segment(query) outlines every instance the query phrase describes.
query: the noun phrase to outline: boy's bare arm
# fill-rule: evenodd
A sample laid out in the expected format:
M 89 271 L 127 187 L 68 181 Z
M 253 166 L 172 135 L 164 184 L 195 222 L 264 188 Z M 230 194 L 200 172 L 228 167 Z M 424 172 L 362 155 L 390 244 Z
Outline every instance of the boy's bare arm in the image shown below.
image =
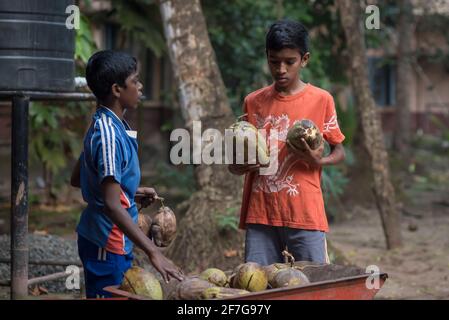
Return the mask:
M 121 206 L 120 199 L 120 185 L 111 177 L 106 177 L 101 185 L 103 195 L 105 203 L 105 212 L 110 219 L 122 230 L 131 241 L 145 252 L 156 269 L 160 272 L 166 282 L 172 277 L 182 281 L 182 271 L 176 266 L 159 251 L 155 245 L 140 229 L 131 218 L 126 210 Z
M 80 163 L 79 159 L 78 159 L 72 172 L 71 179 L 71 185 L 74 187 L 80 188 Z
M 336 145 L 330 145 L 331 151 L 329 155 L 325 157 L 321 158 L 320 163 L 321 166 L 330 165 L 334 165 L 339 163 L 345 160 L 345 152 L 344 148 L 342 144 L 338 144 Z
M 313 151 L 303 138 L 302 140 L 302 144 L 305 151 L 300 151 L 291 146 L 287 140 L 287 146 L 290 151 L 296 154 L 298 158 L 313 166 L 317 166 L 334 165 L 339 163 L 345 159 L 345 153 L 344 148 L 342 144 L 330 145 L 331 151 L 329 155 L 322 157 L 324 150 L 324 140 L 322 143 L 317 149 L 314 150 Z

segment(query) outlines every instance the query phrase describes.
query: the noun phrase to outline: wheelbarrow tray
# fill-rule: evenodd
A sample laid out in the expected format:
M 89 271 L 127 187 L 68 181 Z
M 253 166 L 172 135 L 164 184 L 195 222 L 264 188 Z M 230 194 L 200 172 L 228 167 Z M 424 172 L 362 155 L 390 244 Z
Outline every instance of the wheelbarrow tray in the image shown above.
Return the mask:
M 315 264 L 308 262 L 296 262 L 295 265 L 299 267 L 308 276 L 310 283 L 306 285 L 295 286 L 286 288 L 268 289 L 263 291 L 246 294 L 224 299 L 225 300 L 369 300 L 373 299 L 385 282 L 388 277 L 387 273 L 381 273 L 377 274 L 367 273 L 364 270 L 354 266 L 328 265 Z M 150 299 L 149 298 L 133 294 L 119 289 L 119 286 L 110 286 L 103 289 L 106 291 L 112 293 L 113 296 L 131 299 L 144 300 Z

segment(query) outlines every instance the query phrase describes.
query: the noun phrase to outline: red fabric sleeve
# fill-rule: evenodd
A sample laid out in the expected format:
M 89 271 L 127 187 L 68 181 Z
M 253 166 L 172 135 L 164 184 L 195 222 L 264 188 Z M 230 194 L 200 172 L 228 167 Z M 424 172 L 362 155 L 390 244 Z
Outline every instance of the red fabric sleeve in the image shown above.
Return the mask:
M 336 110 L 333 98 L 329 95 L 326 105 L 326 110 L 324 123 L 323 130 L 323 137 L 329 144 L 334 145 L 342 143 L 344 141 L 345 137 L 341 131 L 338 123 Z

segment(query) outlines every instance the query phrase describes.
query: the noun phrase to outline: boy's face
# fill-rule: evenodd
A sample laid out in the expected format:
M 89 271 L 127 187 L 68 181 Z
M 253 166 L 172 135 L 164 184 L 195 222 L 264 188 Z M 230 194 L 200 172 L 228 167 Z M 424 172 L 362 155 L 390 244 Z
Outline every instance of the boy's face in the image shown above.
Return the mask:
M 139 80 L 139 73 L 135 72 L 128 77 L 125 82 L 126 87 L 121 87 L 119 101 L 122 107 L 129 109 L 133 109 L 137 108 L 140 96 L 142 95 L 141 89 L 143 88 L 142 84 Z
M 271 74 L 275 82 L 275 87 L 280 90 L 284 90 L 295 87 L 298 83 L 300 70 L 306 66 L 309 57 L 309 53 L 306 53 L 302 58 L 298 49 L 285 48 L 278 51 L 272 50 L 267 50 L 267 59 Z

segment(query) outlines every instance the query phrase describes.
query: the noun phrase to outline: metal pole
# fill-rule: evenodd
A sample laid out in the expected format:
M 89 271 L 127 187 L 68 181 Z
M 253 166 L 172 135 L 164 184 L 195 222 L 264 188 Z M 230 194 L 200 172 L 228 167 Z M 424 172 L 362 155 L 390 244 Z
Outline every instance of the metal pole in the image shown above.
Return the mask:
M 56 280 L 70 276 L 65 271 L 52 274 L 34 278 L 29 279 L 27 283 L 28 285 L 29 286 L 48 281 Z M 0 286 L 11 286 L 11 282 L 8 280 L 1 280 L 0 282 Z M 80 273 L 84 271 L 83 267 L 80 267 L 79 270 Z
M 48 281 L 57 280 L 65 277 L 66 278 L 70 275 L 65 272 L 65 271 L 57 273 L 34 278 L 28 280 L 28 284 L 29 286 L 37 284 Z M 79 270 L 80 273 L 84 271 L 85 270 L 81 267 Z
M 12 100 L 12 137 L 11 170 L 12 174 L 11 185 L 11 299 L 25 299 L 28 294 L 28 260 L 29 256 L 28 241 L 28 139 L 28 123 L 29 97 L 21 96 L 14 96 Z

